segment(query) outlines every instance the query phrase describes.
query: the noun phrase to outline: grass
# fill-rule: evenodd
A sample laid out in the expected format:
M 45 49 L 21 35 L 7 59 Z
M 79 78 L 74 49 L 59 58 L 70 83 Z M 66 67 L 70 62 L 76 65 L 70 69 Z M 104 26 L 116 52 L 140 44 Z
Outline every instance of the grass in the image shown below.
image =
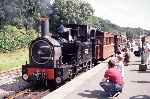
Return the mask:
M 15 52 L 4 53 L 0 53 L 0 72 L 10 70 L 14 68 L 16 68 L 20 67 L 24 64 L 25 64 L 27 60 L 28 62 L 28 49 L 26 48 L 22 49 L 20 49 L 15 51 Z

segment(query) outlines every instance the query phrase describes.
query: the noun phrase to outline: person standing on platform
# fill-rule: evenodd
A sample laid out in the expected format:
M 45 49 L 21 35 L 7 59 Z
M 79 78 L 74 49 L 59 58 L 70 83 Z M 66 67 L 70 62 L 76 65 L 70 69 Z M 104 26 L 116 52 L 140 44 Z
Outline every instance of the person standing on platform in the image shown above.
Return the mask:
M 130 52 L 131 51 L 132 53 L 131 46 L 132 48 L 130 41 L 128 39 L 127 46 Z
M 130 60 L 130 56 L 129 52 L 127 48 L 125 48 L 123 49 L 124 55 L 123 54 L 124 58 L 124 62 L 123 60 L 124 63 L 124 66 L 128 66 L 129 60 Z
M 148 67 L 149 64 L 150 58 L 150 44 L 147 42 L 144 49 L 145 53 L 145 63 Z

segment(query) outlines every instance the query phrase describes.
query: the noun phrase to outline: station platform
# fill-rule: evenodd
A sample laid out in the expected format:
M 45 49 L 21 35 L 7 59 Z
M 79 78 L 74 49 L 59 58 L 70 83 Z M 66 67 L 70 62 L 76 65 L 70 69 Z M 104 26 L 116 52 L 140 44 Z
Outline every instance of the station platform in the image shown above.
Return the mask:
M 102 79 L 106 68 L 107 68 L 107 64 L 108 60 L 103 62 L 102 62 L 98 65 L 90 70 L 84 73 L 83 73 L 77 77 L 51 93 L 41 99 L 109 99 L 108 97 L 104 96 L 104 92 L 102 88 L 99 85 L 99 84 Z M 130 62 L 128 66 L 125 66 L 125 84 L 123 90 L 123 92 L 117 97 L 115 98 L 120 99 L 150 99 L 150 70 L 148 69 L 146 69 L 148 70 L 143 72 L 139 71 L 140 57 L 135 57 L 132 52 Z

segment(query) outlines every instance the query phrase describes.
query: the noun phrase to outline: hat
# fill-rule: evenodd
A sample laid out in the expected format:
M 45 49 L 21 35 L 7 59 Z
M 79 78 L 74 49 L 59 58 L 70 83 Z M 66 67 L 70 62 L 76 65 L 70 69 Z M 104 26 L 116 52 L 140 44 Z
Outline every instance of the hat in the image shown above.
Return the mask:
M 108 61 L 108 65 L 111 66 L 111 67 L 116 65 L 116 60 L 114 59 L 112 59 Z
M 117 56 L 118 60 L 123 60 L 124 58 L 125 57 L 121 54 Z

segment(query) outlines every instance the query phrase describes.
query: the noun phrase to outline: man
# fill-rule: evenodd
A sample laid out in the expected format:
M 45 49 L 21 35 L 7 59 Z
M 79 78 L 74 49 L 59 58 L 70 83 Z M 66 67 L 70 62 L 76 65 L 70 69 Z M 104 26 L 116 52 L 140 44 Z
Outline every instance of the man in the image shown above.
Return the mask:
M 62 21 L 63 22 L 62 20 L 61 23 L 59 27 L 58 26 L 57 31 L 59 35 L 59 37 L 64 38 L 67 40 L 72 41 L 73 39 L 71 35 L 71 28 L 67 28 L 63 25 Z
M 145 51 L 145 64 L 148 65 L 149 65 L 150 55 L 150 45 L 147 41 L 144 49 Z
M 62 33 L 70 31 L 69 30 L 69 29 L 65 27 L 64 28 L 63 21 L 64 20 L 60 20 L 60 24 L 58 28 L 57 27 L 57 32 L 62 34 Z
M 122 92 L 123 84 L 123 79 L 120 71 L 116 68 L 115 67 L 115 61 L 114 60 L 110 60 L 108 63 L 108 68 L 105 73 L 103 81 L 100 83 L 100 85 L 104 90 L 108 96 L 113 96 L 118 92 Z
M 127 46 L 130 51 L 131 51 L 131 46 L 132 48 L 130 41 L 128 39 Z

